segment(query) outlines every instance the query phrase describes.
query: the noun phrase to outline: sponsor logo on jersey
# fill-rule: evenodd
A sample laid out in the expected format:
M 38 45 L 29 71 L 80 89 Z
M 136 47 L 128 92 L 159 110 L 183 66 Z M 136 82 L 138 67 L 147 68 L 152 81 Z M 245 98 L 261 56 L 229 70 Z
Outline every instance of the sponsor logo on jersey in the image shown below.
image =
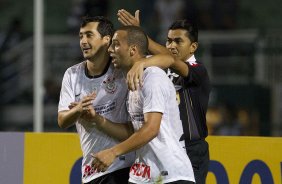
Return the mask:
M 130 171 L 130 175 L 134 175 L 134 176 L 139 178 L 143 180 L 145 179 L 150 180 L 151 178 L 151 173 L 150 166 L 148 166 L 142 163 L 134 163 L 131 168 Z
M 131 116 L 132 121 L 144 122 L 144 114 L 142 113 L 130 113 L 130 118 Z
M 113 111 L 115 108 L 116 110 L 116 101 L 113 101 L 109 102 L 105 104 L 99 105 L 94 107 L 95 110 L 98 114 L 103 115 Z
M 83 174 L 83 178 L 91 175 L 95 173 L 95 172 L 94 168 L 89 165 L 87 165 L 84 167 Z

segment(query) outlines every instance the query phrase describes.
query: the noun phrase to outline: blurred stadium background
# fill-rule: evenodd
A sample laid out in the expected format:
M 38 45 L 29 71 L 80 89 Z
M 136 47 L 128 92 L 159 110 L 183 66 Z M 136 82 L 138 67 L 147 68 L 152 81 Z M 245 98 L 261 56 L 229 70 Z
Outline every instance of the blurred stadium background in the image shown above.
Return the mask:
M 270 0 L 266 2 L 261 0 L 251 0 L 247 1 L 239 0 L 132 0 L 46 0 L 44 4 L 44 62 L 43 66 L 44 90 L 44 123 L 43 132 L 75 131 L 74 129 L 64 130 L 58 128 L 57 121 L 57 106 L 62 78 L 65 70 L 70 66 L 81 61 L 81 55 L 78 36 L 80 17 L 86 14 L 91 15 L 103 15 L 109 17 L 114 23 L 116 27 L 120 26 L 116 16 L 117 10 L 123 8 L 129 10 L 132 14 L 137 9 L 141 9 L 141 25 L 150 36 L 162 43 L 166 38 L 167 28 L 174 19 L 193 17 L 199 21 L 199 37 L 200 47 L 196 55 L 198 59 L 205 63 L 208 69 L 213 86 L 207 118 L 211 135 L 282 136 L 282 45 L 282 21 L 281 0 Z M 34 2 L 30 0 L 17 1 L 13 0 L 0 0 L 0 88 L 1 92 L 0 111 L 0 131 L 33 131 L 33 80 L 34 14 Z

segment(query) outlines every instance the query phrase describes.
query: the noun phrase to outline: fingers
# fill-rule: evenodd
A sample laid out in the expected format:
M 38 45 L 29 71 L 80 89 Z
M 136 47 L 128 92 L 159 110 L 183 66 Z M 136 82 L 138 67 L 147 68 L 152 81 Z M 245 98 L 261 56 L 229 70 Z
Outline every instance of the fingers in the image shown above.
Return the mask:
M 71 109 L 78 105 L 78 102 L 72 102 L 69 106 L 68 105 L 69 109 Z
M 94 158 L 91 165 L 94 169 L 95 170 L 98 172 L 105 172 L 107 170 L 108 166 L 107 166 L 101 162 L 98 158 L 94 157 L 96 156 L 92 154 L 90 155 Z
M 143 66 L 142 62 L 138 62 L 140 63 L 135 63 L 131 69 L 127 74 L 127 78 L 126 80 L 129 90 L 134 91 L 142 87 L 143 85 L 143 80 L 144 64 Z
M 121 13 L 117 15 L 120 17 L 118 17 L 118 21 L 122 23 L 122 24 L 126 26 L 131 25 L 132 25 L 130 21 L 127 16 Z
M 143 70 L 144 67 L 140 68 L 139 67 L 138 74 L 136 75 L 136 79 L 138 79 L 138 84 L 136 84 L 137 86 L 142 87 L 143 85 L 143 78 L 144 68 Z
M 120 10 L 119 10 L 117 14 L 118 16 L 118 21 L 122 23 L 124 25 L 131 25 L 138 26 L 140 25 L 139 20 L 139 16 L 140 12 L 138 9 L 135 13 L 135 17 L 132 15 L 127 11 L 123 9 L 122 9 Z
M 97 96 L 95 91 L 93 92 L 89 95 L 88 96 L 94 99 L 97 97 L 95 96 Z
M 89 96 L 84 97 L 81 101 L 83 107 L 87 105 L 93 104 L 92 103 L 92 102 L 95 98 L 93 96 L 87 95 Z
M 129 24 L 122 19 L 123 18 L 118 18 L 118 20 L 122 25 L 127 26 Z
M 127 76 L 127 83 L 129 90 L 134 91 L 136 90 L 136 88 L 134 80 L 134 75 L 131 75 L 131 73 L 128 73 Z M 136 82 L 139 82 L 137 80 L 139 79 L 136 80 L 135 78 Z
M 136 10 L 135 13 L 135 18 L 139 24 L 140 26 L 140 19 L 139 18 L 140 14 L 140 10 Z
M 140 86 L 140 81 L 138 78 L 133 80 L 134 82 L 134 89 L 136 89 L 137 90 Z
M 83 102 L 82 105 L 83 110 L 90 110 L 90 106 L 92 106 L 92 101 L 85 101 L 87 102 Z

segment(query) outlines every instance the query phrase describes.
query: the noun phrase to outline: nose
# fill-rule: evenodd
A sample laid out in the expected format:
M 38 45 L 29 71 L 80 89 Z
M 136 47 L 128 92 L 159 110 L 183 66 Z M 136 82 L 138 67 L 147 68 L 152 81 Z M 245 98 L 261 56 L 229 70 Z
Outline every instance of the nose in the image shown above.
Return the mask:
M 176 43 L 173 41 L 169 43 L 168 42 L 167 47 L 169 49 L 171 49 L 176 47 Z
M 86 44 L 87 42 L 86 36 L 82 36 L 80 40 L 81 44 Z
M 108 49 L 109 54 L 110 53 L 113 53 L 113 49 L 112 44 L 111 44 Z

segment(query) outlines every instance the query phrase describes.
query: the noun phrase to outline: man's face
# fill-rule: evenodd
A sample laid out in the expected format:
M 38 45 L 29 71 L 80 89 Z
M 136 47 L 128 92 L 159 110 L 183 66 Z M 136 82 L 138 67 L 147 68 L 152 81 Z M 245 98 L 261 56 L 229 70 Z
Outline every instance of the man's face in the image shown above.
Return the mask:
M 166 48 L 177 58 L 183 61 L 186 61 L 189 57 L 193 55 L 193 54 L 197 48 L 197 43 L 191 43 L 191 42 L 187 35 L 188 34 L 186 30 L 182 29 L 178 29 L 174 30 L 169 30 L 166 43 Z
M 98 31 L 97 30 L 98 22 L 90 22 L 85 26 L 81 28 L 80 29 L 79 35 L 80 39 L 80 46 L 83 53 L 84 58 L 86 59 L 90 59 L 94 57 L 103 47 L 106 47 L 106 43 L 105 42 Z
M 130 66 L 129 58 L 130 56 L 129 46 L 128 45 L 126 35 L 127 37 L 127 32 L 122 30 L 119 30 L 115 32 L 112 39 L 112 43 L 108 49 L 108 53 L 109 51 L 111 58 L 112 56 L 112 62 L 116 68 L 120 68 L 124 69 Z

